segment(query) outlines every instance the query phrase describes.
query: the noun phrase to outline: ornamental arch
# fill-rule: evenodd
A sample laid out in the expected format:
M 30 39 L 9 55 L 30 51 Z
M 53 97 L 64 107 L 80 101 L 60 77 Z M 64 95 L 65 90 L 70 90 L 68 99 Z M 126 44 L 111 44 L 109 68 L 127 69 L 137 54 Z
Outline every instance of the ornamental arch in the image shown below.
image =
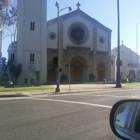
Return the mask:
M 130 70 L 129 73 L 129 77 L 133 79 L 133 81 L 136 77 L 135 76 L 136 74 L 134 70 Z
M 99 63 L 97 68 L 98 70 L 98 81 L 101 81 L 105 78 L 106 70 L 105 64 L 102 62 L 100 63 Z
M 80 56 L 75 56 L 75 57 L 71 59 L 70 63 L 71 71 L 71 78 L 72 82 L 82 82 L 87 81 L 87 62 L 84 57 Z

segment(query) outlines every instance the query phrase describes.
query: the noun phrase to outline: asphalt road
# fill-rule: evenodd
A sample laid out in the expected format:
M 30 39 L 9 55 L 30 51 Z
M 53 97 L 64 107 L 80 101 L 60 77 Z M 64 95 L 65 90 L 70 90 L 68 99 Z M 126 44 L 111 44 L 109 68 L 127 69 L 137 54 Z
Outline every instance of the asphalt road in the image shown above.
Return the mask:
M 49 95 L 28 97 L 12 98 L 0 98 L 0 140 L 119 140 L 114 135 L 111 130 L 109 124 L 109 116 L 110 110 L 113 104 L 117 101 L 123 99 L 140 98 L 139 90 L 132 89 L 128 90 L 120 91 L 122 90 L 114 91 L 87 93 L 68 94 L 60 95 L 55 95 L 51 96 Z

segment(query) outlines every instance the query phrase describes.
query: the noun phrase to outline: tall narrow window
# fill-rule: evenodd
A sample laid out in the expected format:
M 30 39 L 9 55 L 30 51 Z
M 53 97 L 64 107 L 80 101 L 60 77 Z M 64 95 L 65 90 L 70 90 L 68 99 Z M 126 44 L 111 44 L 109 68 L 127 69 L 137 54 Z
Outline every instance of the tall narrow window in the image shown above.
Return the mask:
M 14 62 L 15 58 L 13 57 L 15 57 L 13 52 L 12 54 L 11 52 L 11 61 Z
M 35 30 L 35 22 L 30 22 L 30 30 Z
M 120 66 L 122 66 L 122 60 L 120 60 Z
M 111 64 L 113 65 L 113 60 L 111 60 Z
M 30 53 L 30 62 L 34 62 L 34 53 Z
M 24 79 L 24 84 L 28 84 L 28 79 Z

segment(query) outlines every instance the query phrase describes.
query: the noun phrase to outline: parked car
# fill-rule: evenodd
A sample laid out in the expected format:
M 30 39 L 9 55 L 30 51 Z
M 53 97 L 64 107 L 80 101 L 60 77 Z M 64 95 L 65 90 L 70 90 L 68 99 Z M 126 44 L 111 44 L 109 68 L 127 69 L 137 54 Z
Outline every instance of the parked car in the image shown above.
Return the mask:
M 111 109 L 109 121 L 110 121 L 110 126 L 114 134 L 118 137 L 124 140 L 140 140 L 140 100 L 121 100 L 114 104 L 113 108 Z

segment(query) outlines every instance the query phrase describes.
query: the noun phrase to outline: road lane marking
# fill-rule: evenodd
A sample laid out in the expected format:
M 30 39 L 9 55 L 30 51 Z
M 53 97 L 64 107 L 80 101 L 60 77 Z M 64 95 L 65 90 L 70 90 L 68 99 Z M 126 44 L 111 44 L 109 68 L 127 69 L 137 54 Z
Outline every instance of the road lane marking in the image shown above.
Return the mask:
M 120 98 L 124 97 L 131 98 L 136 98 L 140 96 L 122 96 L 124 95 L 120 96 L 108 95 L 96 95 L 94 96 L 105 97 L 116 97 Z
M 73 101 L 61 100 L 47 99 L 33 98 L 29 98 L 28 99 L 38 100 L 42 100 L 46 101 L 44 100 L 49 101 L 57 102 L 68 103 L 77 104 L 86 105 L 99 107 L 108 108 L 112 108 L 112 106 L 103 105 L 97 104 L 88 103 L 84 102 L 79 102 Z

